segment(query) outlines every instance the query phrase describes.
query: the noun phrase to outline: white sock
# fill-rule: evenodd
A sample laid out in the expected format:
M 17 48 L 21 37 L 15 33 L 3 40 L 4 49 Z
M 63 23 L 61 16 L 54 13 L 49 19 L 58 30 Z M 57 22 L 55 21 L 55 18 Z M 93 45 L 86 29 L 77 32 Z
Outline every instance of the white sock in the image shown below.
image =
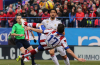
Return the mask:
M 28 56 L 31 56 L 31 53 L 28 53 L 24 55 L 24 58 Z
M 70 65 L 69 58 L 67 57 L 65 61 L 64 59 L 64 63 L 67 65 Z
M 59 63 L 57 58 L 54 54 L 54 56 L 50 56 L 52 57 L 52 61 L 57 65 L 59 65 Z

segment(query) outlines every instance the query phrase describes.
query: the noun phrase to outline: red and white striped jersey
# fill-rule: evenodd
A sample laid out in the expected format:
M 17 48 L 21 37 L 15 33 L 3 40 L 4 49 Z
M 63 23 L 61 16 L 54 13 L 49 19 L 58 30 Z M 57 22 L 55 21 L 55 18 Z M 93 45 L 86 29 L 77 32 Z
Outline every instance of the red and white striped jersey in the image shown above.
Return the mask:
M 40 40 L 40 44 L 45 48 L 43 49 L 47 49 L 47 50 L 51 48 L 56 48 L 54 47 L 62 46 L 66 49 L 68 49 L 69 48 L 67 44 L 66 39 L 63 35 L 52 29 L 50 30 L 51 29 L 47 30 L 44 30 L 43 33 L 45 33 L 41 35 Z
M 28 30 L 26 31 L 25 32 L 25 39 L 31 40 L 32 35 L 31 32 L 33 30 Z M 26 27 L 25 26 L 25 28 L 26 28 Z

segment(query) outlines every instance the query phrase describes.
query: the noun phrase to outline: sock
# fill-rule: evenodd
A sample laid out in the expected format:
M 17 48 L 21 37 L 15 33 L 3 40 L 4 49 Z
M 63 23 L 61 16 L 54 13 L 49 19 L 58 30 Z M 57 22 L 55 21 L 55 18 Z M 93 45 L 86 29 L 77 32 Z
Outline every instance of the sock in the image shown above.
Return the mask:
M 57 57 L 54 55 L 50 56 L 52 57 L 52 61 L 57 65 L 59 65 L 59 63 Z
M 22 58 L 21 61 L 21 65 L 24 65 L 24 62 Z M 25 54 L 20 54 L 23 55 Z
M 36 64 L 34 60 L 34 55 L 31 56 L 32 65 Z
M 29 52 L 27 51 L 29 50 L 25 49 L 25 53 Z M 29 60 L 29 57 L 24 57 L 28 60 Z
M 67 57 L 65 61 L 64 59 L 64 63 L 67 65 L 70 65 L 69 58 Z
M 28 56 L 29 56 L 33 55 L 37 53 L 35 49 L 32 50 L 27 53 L 23 55 L 22 56 L 23 59 Z

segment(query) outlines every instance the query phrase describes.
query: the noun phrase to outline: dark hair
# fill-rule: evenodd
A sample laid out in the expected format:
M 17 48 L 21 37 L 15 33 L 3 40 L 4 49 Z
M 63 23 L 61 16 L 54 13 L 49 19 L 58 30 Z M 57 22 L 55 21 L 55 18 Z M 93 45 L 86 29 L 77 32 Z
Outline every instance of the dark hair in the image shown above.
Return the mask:
M 18 16 L 19 16 L 23 17 L 20 15 L 16 15 L 16 20 Z
M 27 19 L 26 20 L 28 19 L 24 17 L 23 19 Z
M 57 31 L 57 32 L 62 33 L 64 32 L 64 28 L 65 28 L 63 24 L 58 24 Z
M 57 14 L 57 12 L 56 9 L 51 9 L 50 12 L 50 14 L 52 10 L 55 10 Z

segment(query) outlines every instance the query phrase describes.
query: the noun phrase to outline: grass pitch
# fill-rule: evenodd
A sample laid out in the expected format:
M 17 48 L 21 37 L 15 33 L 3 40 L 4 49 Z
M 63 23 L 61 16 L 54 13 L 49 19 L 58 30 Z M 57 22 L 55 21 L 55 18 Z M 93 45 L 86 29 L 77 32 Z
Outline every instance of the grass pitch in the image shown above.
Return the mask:
M 100 61 L 90 61 L 82 62 L 74 61 L 70 60 L 70 65 L 100 65 Z M 21 65 L 19 61 L 18 63 L 16 60 L 0 60 L 0 65 Z M 53 60 L 35 60 L 37 64 L 44 65 L 56 65 L 51 61 Z M 59 60 L 60 65 L 65 65 L 63 60 Z M 25 65 L 31 65 L 31 61 L 29 62 L 25 62 Z

